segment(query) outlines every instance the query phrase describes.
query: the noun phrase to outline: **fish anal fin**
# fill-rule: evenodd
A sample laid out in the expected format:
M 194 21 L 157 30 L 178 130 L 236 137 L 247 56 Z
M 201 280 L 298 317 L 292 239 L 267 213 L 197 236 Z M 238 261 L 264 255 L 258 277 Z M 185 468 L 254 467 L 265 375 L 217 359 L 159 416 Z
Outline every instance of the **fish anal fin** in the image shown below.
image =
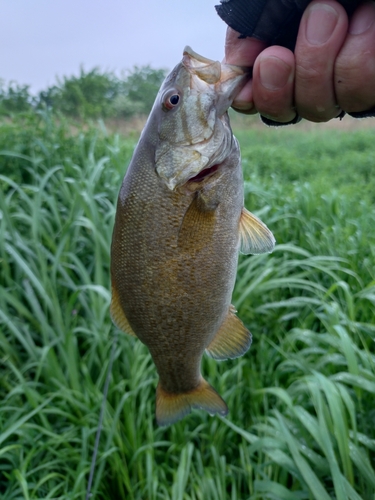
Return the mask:
M 236 316 L 234 307 L 230 306 L 228 313 L 222 325 L 209 345 L 206 349 L 206 353 L 211 357 L 217 360 L 233 359 L 241 356 L 246 353 L 250 347 L 252 340 L 252 336 L 249 330 L 244 325 L 240 319 Z
M 130 325 L 127 319 L 121 306 L 118 293 L 116 287 L 112 285 L 112 297 L 110 307 L 110 314 L 113 322 L 117 328 L 128 334 L 132 336 L 137 337 Z
M 242 211 L 240 221 L 240 251 L 245 254 L 256 254 L 269 253 L 273 251 L 276 241 L 272 233 L 264 223 L 257 217 L 245 208 L 242 208 Z
M 156 419 L 159 426 L 163 426 L 170 425 L 180 420 L 191 412 L 192 409 L 201 409 L 206 411 L 211 415 L 218 414 L 222 416 L 226 416 L 228 412 L 228 407 L 224 401 L 211 385 L 202 378 L 199 384 L 195 389 L 190 391 L 176 394 L 169 393 L 164 390 L 159 382 L 156 392 Z

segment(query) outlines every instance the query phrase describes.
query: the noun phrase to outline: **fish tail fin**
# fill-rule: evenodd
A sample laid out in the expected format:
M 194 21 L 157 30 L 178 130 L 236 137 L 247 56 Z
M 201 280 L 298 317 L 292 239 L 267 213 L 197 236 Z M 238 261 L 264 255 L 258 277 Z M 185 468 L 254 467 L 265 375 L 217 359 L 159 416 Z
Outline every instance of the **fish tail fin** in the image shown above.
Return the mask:
M 192 409 L 201 409 L 206 411 L 211 415 L 218 414 L 222 416 L 226 416 L 228 412 L 228 408 L 225 402 L 211 385 L 205 380 L 202 377 L 199 385 L 193 390 L 186 392 L 177 394 L 169 393 L 164 390 L 159 382 L 156 392 L 156 418 L 158 425 L 163 426 L 169 425 L 174 423 L 181 419 L 191 412 Z

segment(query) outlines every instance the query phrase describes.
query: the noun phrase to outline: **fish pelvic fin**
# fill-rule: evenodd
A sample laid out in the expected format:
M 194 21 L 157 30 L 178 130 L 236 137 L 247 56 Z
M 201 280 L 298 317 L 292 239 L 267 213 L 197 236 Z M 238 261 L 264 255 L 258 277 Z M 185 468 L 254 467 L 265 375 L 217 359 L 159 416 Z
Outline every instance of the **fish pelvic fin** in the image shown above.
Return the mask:
M 110 312 L 111 318 L 116 327 L 128 334 L 132 336 L 137 337 L 130 325 L 127 319 L 121 306 L 118 293 L 116 287 L 112 285 L 112 297 L 110 307 Z
M 205 380 L 202 377 L 199 385 L 194 389 L 190 391 L 177 394 L 170 393 L 164 390 L 159 382 L 156 392 L 156 418 L 158 426 L 165 426 L 170 425 L 180 420 L 191 412 L 192 409 L 201 409 L 206 411 L 212 416 L 217 413 L 222 416 L 226 416 L 228 412 L 228 408 L 225 402 L 212 386 Z
M 243 207 L 240 220 L 240 251 L 244 254 L 256 254 L 269 253 L 273 251 L 276 241 L 272 233 L 264 223 L 260 219 Z
M 206 353 L 211 357 L 217 360 L 233 359 L 241 356 L 247 352 L 252 342 L 252 336 L 249 330 L 244 325 L 241 320 L 237 317 L 235 308 L 231 305 L 224 321 L 212 341 L 206 349 Z
M 178 234 L 178 246 L 180 251 L 198 251 L 204 248 L 209 240 L 211 239 L 215 228 L 216 215 L 214 210 L 207 210 L 201 197 L 195 196 L 185 214 Z

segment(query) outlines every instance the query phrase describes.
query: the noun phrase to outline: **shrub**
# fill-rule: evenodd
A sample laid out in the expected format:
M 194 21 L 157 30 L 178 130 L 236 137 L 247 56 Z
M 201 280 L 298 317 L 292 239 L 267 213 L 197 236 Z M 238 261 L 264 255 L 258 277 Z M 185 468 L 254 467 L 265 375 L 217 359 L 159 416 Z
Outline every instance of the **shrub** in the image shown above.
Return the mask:
M 57 86 L 54 86 L 39 94 L 39 102 L 43 102 L 69 116 L 84 118 L 94 118 L 101 117 L 105 118 L 113 115 L 113 102 L 119 91 L 120 84 L 114 73 L 101 73 L 98 67 L 87 72 L 81 67 L 79 76 L 64 77 L 62 81 L 59 81 Z
M 10 115 L 14 113 L 18 113 L 28 111 L 32 108 L 33 103 L 33 99 L 29 92 L 29 85 L 20 85 L 14 82 L 10 82 L 6 88 L 2 81 L 0 88 L 0 115 Z

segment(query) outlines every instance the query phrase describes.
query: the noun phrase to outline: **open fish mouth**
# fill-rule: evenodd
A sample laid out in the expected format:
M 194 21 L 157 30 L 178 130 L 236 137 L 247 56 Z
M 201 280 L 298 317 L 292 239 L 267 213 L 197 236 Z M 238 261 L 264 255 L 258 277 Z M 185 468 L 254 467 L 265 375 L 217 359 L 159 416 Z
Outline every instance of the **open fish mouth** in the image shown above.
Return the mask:
M 205 57 L 201 55 L 196 52 L 189 46 L 185 46 L 184 50 L 183 51 L 183 56 L 187 55 L 188 56 L 201 63 L 208 65 L 215 63 L 215 61 Z
M 182 64 L 190 73 L 199 78 L 193 78 L 191 82 L 192 89 L 200 87 L 201 83 L 215 85 L 217 92 L 223 96 L 223 105 L 217 107 L 223 108 L 219 115 L 225 112 L 230 106 L 234 98 L 246 82 L 250 79 L 252 72 L 251 68 L 227 64 L 212 60 L 197 53 L 190 47 L 186 46 L 183 52 Z
M 189 72 L 197 76 L 199 79 L 208 84 L 215 84 L 219 82 L 221 78 L 221 74 L 222 70 L 221 65 L 219 61 L 215 61 L 204 57 L 198 54 L 190 47 L 186 46 L 183 52 L 183 56 L 182 63 Z
M 218 164 L 213 165 L 213 166 L 205 168 L 199 172 L 199 173 L 187 180 L 188 183 L 193 183 L 200 182 L 213 174 L 218 170 L 220 166 L 219 164 Z

